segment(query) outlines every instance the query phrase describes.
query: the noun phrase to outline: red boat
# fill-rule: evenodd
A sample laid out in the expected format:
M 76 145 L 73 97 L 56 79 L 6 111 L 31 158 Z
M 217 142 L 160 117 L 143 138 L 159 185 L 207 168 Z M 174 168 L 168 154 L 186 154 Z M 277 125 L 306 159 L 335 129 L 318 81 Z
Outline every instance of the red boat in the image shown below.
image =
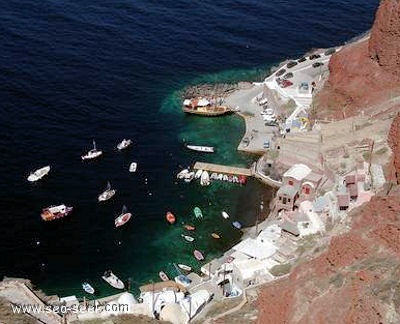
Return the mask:
M 204 256 L 203 255 L 200 251 L 196 250 L 195 249 L 193 253 L 195 257 L 195 258 L 200 261 L 203 260 L 204 260 Z
M 166 220 L 171 224 L 174 224 L 176 220 L 175 216 L 170 212 L 167 212 L 166 216 Z
M 132 215 L 131 213 L 127 212 L 127 209 L 125 205 L 124 205 L 122 209 L 122 211 L 120 215 L 115 219 L 115 227 L 118 227 L 123 225 L 131 219 Z
M 189 224 L 185 225 L 184 224 L 184 228 L 189 231 L 194 231 L 195 229 L 195 227 L 191 225 L 187 225 Z
M 246 184 L 247 180 L 246 176 L 242 175 L 240 175 L 239 178 L 239 183 L 242 184 Z

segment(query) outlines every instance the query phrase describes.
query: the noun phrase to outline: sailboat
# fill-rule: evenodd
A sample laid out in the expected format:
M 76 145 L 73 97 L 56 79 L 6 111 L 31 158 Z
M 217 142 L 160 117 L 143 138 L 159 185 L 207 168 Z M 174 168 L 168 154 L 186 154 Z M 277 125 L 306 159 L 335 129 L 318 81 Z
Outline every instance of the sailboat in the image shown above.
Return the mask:
M 88 152 L 88 153 L 80 157 L 83 159 L 81 160 L 94 159 L 102 155 L 103 152 L 101 150 L 97 150 L 96 145 L 96 143 L 93 139 L 93 149 L 89 151 Z
M 109 181 L 108 180 L 106 189 L 98 196 L 98 200 L 99 202 L 108 200 L 114 196 L 117 190 L 111 189 L 111 185 Z
M 132 215 L 132 214 L 128 212 L 126 206 L 124 205 L 122 209 L 122 211 L 120 215 L 115 219 L 115 227 L 118 227 L 123 225 L 131 219 Z

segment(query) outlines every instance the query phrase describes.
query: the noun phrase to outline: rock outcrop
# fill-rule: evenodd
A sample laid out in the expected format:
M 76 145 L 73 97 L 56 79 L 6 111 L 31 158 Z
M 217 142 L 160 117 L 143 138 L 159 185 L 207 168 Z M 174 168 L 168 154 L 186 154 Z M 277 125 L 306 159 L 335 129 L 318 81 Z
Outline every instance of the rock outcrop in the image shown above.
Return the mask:
M 370 38 L 346 46 L 332 57 L 329 64 L 329 77 L 323 88 L 315 97 L 316 117 L 320 119 L 326 118 L 342 119 L 365 112 L 372 115 L 378 104 L 400 98 L 400 2 L 396 0 L 383 0 L 378 9 Z

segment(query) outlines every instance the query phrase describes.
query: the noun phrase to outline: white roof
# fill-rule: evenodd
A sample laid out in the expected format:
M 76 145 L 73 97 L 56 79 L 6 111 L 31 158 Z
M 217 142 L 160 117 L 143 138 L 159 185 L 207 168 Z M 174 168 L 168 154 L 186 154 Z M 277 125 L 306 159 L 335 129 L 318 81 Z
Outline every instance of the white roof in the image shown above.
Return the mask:
M 185 99 L 183 103 L 183 105 L 187 106 L 190 105 L 191 105 L 191 100 L 189 99 Z
M 281 233 L 281 229 L 277 224 L 273 224 L 273 225 L 267 227 L 267 228 L 260 232 L 257 238 L 257 241 L 260 243 L 265 244 L 272 243 L 280 238 Z
M 274 255 L 277 250 L 277 249 L 274 245 L 270 244 L 260 243 L 253 239 L 249 238 L 247 238 L 232 248 L 235 249 L 233 250 L 239 251 L 252 257 L 260 260 L 265 259 L 273 255 Z
M 210 103 L 207 99 L 203 98 L 199 100 L 197 105 L 200 106 L 206 106 L 210 104 Z
M 306 177 L 310 174 L 312 170 L 307 166 L 303 164 L 295 164 L 288 170 L 283 174 L 283 177 L 291 177 L 299 181 L 300 181 Z
M 137 304 L 137 302 L 133 295 L 131 293 L 125 292 L 118 298 L 118 303 L 121 304 L 131 305 L 132 304 Z
M 266 268 L 264 263 L 258 260 L 254 259 L 251 259 L 247 260 L 239 261 L 233 265 L 238 269 L 241 275 L 243 281 L 247 279 L 252 278 L 256 275 L 259 276 L 259 275 L 263 275 L 267 273 Z

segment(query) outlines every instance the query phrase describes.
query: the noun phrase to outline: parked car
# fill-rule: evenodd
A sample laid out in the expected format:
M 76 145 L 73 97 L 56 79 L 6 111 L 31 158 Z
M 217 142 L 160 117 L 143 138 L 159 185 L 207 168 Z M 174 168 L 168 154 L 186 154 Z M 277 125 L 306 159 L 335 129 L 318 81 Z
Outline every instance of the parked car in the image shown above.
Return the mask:
M 267 122 L 276 121 L 276 116 L 274 115 L 262 115 L 263 120 Z
M 312 60 L 316 59 L 321 57 L 321 55 L 317 54 L 313 54 L 309 56 L 309 59 Z
M 290 86 L 294 84 L 290 81 L 288 80 L 283 80 L 280 84 L 281 88 L 285 88 Z
M 286 73 L 283 77 L 283 79 L 289 79 L 294 77 L 292 76 L 294 76 L 292 72 L 290 72 Z
M 324 65 L 324 63 L 320 62 L 316 62 L 312 64 L 312 67 L 315 68 L 319 67 Z
M 283 69 L 279 70 L 277 73 L 276 71 L 276 76 L 278 77 L 284 74 L 286 71 L 285 69 Z
M 306 57 L 302 57 L 296 61 L 298 62 L 299 63 L 306 61 Z
M 331 55 L 335 53 L 336 51 L 336 49 L 334 48 L 329 48 L 331 49 L 327 49 L 324 53 L 325 56 Z
M 267 140 L 263 143 L 263 147 L 266 149 L 269 149 L 270 147 L 270 142 L 271 141 Z
M 291 62 L 287 63 L 286 67 L 289 68 L 291 68 L 298 64 L 296 61 L 289 61 Z
M 265 124 L 265 126 L 278 126 L 278 123 L 275 121 L 267 121 Z

